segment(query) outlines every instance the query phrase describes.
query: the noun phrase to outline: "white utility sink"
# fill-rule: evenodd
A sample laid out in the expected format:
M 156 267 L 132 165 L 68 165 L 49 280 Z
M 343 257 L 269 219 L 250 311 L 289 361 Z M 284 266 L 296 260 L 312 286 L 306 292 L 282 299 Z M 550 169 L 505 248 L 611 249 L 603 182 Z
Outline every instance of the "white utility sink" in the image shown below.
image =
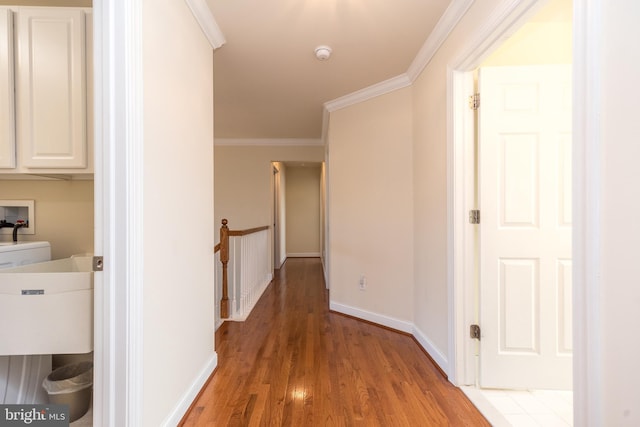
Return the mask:
M 93 350 L 93 277 L 91 256 L 74 256 L 65 259 L 43 262 L 0 270 L 0 326 L 0 356 L 34 354 L 87 353 Z

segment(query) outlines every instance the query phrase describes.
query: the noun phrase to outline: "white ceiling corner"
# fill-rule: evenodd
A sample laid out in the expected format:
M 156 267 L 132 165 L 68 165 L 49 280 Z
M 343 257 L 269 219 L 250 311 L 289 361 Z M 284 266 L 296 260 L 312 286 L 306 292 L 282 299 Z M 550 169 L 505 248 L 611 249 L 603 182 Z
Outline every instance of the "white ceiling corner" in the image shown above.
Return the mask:
M 441 17 L 433 30 L 414 59 L 406 73 L 336 99 L 326 102 L 324 105 L 325 111 L 332 112 L 405 87 L 411 85 L 430 61 L 444 41 L 473 3 L 476 0 L 453 0 Z
M 205 0 L 185 0 L 208 40 L 214 50 L 219 48 L 227 42 L 224 35 L 220 29 L 210 9 Z

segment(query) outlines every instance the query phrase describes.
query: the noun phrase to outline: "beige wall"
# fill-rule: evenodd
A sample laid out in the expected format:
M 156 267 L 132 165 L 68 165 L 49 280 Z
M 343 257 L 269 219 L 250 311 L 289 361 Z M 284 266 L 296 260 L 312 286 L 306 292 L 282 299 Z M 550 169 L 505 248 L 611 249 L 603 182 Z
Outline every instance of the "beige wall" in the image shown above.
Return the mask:
M 408 321 L 412 319 L 413 286 L 414 282 L 413 228 L 412 140 L 411 89 L 406 88 L 331 113 L 328 136 L 329 152 L 328 170 L 329 174 L 328 208 L 329 216 L 329 279 L 331 304 L 339 304 L 374 313 L 394 319 Z M 359 277 L 366 275 L 367 291 L 359 291 Z
M 144 133 L 143 196 L 144 227 L 143 231 L 144 265 L 139 266 L 143 272 L 143 334 L 142 413 L 145 426 L 163 426 L 176 410 L 186 410 L 184 399 L 193 392 L 193 388 L 215 365 L 214 339 L 215 299 L 214 295 L 213 154 L 213 51 L 186 3 L 182 1 L 143 0 L 142 4 Z
M 65 258 L 74 254 L 93 253 L 94 219 L 93 181 L 51 181 L 29 180 L 1 180 L 0 185 L 0 199 L 22 199 L 35 201 L 35 234 L 18 235 L 20 240 L 31 241 L 50 241 L 53 259 Z M 1 235 L 0 240 L 7 241 L 11 240 L 11 235 Z
M 287 256 L 320 256 L 320 179 L 321 170 L 320 166 L 304 167 L 293 167 L 287 166 L 286 193 L 286 240 Z
M 324 148 L 320 146 L 247 146 L 215 145 L 215 224 L 218 229 L 222 218 L 228 218 L 230 229 L 244 229 L 273 224 L 272 170 L 271 161 L 299 161 L 322 162 L 324 158 Z

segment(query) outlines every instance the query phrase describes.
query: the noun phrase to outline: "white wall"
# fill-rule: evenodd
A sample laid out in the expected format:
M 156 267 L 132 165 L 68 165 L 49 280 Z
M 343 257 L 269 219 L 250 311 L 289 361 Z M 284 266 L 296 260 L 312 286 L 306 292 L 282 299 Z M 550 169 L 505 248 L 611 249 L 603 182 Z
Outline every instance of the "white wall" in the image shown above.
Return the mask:
M 640 323 L 640 269 L 638 245 L 640 238 L 640 225 L 635 214 L 640 208 L 640 170 L 637 163 L 640 158 L 640 124 L 637 100 L 640 95 L 640 88 L 634 82 L 640 74 L 640 52 L 633 43 L 640 38 L 640 3 L 633 0 L 625 0 L 614 2 L 600 0 L 595 2 L 580 1 L 581 6 L 587 3 L 597 3 L 600 8 L 601 29 L 596 26 L 587 26 L 587 33 L 591 35 L 587 49 L 601 55 L 596 64 L 595 82 L 592 87 L 600 86 L 601 104 L 597 104 L 594 116 L 599 118 L 600 134 L 593 136 L 598 143 L 592 156 L 600 170 L 600 194 L 599 229 L 589 230 L 595 233 L 593 241 L 584 242 L 587 250 L 598 249 L 599 261 L 594 267 L 599 273 L 593 291 L 599 306 L 587 316 L 599 315 L 601 323 L 597 329 L 587 331 L 586 340 L 600 342 L 598 353 L 590 356 L 598 364 L 589 368 L 600 370 L 602 382 L 599 386 L 600 401 L 603 425 L 620 426 L 640 426 L 640 394 L 637 389 L 640 379 L 637 356 L 640 352 L 640 343 L 632 335 L 633 325 Z M 590 178 L 598 170 L 589 169 L 584 172 Z
M 395 320 L 406 323 L 413 319 L 414 258 L 413 253 L 413 213 L 411 101 L 411 88 L 406 88 L 331 113 L 328 135 L 329 161 L 328 219 L 330 228 L 328 241 L 330 294 L 332 308 L 344 311 L 350 307 L 360 312 L 350 311 L 349 314 L 367 317 L 366 313 L 376 313 L 378 322 L 405 329 L 394 324 Z M 366 291 L 359 291 L 359 278 L 363 273 L 368 282 Z
M 320 256 L 320 183 L 320 176 L 321 170 L 320 166 L 300 167 L 293 167 L 287 166 L 286 195 L 286 238 L 287 256 Z
M 143 4 L 144 136 L 144 234 L 143 367 L 143 420 L 145 426 L 159 426 L 182 415 L 199 389 L 203 378 L 208 377 L 216 363 L 214 348 L 214 299 L 213 100 L 213 52 L 185 1 L 145 0 Z

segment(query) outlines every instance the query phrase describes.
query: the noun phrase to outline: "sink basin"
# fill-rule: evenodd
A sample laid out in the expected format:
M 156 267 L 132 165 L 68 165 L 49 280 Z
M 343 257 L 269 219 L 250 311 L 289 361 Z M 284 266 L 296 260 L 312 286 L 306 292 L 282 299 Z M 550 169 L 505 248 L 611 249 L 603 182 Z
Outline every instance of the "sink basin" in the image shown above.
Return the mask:
M 73 256 L 73 257 L 0 270 L 0 326 L 0 356 L 7 355 L 75 353 L 86 353 L 93 350 L 93 277 L 91 256 Z

